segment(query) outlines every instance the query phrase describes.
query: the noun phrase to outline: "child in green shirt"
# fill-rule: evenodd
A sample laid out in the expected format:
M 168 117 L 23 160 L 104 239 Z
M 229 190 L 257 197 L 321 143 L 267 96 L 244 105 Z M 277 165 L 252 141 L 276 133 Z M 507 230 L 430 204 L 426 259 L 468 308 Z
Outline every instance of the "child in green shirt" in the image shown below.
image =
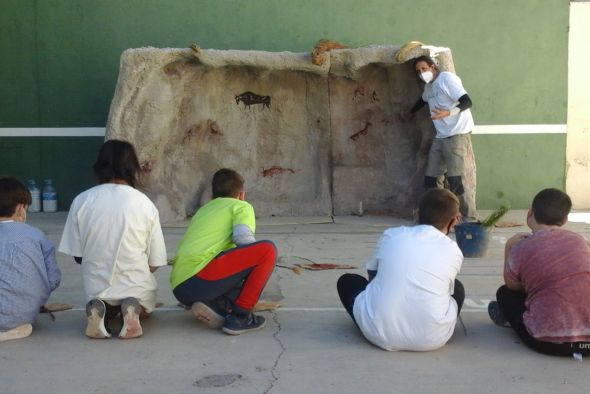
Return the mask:
M 221 328 L 226 334 L 237 335 L 265 327 L 265 319 L 252 313 L 253 308 L 257 302 L 264 287 L 273 270 L 276 258 L 276 248 L 271 241 L 256 241 L 254 237 L 255 229 L 255 219 L 253 207 L 245 201 L 244 180 L 236 171 L 229 169 L 221 169 L 215 173 L 212 181 L 213 199 L 197 211 L 179 245 L 174 259 L 170 280 L 174 295 L 183 304 L 190 307 L 196 318 L 212 328 Z

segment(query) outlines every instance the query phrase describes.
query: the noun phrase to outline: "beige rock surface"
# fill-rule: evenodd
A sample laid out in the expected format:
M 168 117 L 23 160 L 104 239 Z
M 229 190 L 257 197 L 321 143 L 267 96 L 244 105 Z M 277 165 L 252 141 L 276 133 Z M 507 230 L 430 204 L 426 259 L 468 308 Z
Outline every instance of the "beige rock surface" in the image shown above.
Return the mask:
M 211 175 L 219 168 L 230 167 L 239 171 L 246 179 L 247 199 L 252 202 L 258 216 L 313 216 L 356 212 L 361 200 L 366 212 L 393 213 L 404 216 L 410 215 L 422 188 L 426 155 L 433 133 L 432 124 L 423 110 L 416 122 L 400 123 L 398 113 L 411 108 L 421 93 L 421 87 L 409 63 L 398 63 L 393 59 L 400 46 L 376 46 L 356 49 L 336 49 L 328 52 L 328 61 L 320 66 L 312 65 L 309 53 L 187 49 L 140 48 L 127 50 L 122 54 L 120 73 L 107 124 L 107 138 L 127 139 L 136 146 L 145 175 L 146 191 L 158 207 L 163 222 L 180 220 L 193 214 L 197 208 L 209 199 Z M 436 55 L 442 70 L 453 70 L 451 52 L 446 48 L 423 46 L 404 54 L 409 59 L 424 54 Z M 475 170 L 465 182 L 475 183 Z

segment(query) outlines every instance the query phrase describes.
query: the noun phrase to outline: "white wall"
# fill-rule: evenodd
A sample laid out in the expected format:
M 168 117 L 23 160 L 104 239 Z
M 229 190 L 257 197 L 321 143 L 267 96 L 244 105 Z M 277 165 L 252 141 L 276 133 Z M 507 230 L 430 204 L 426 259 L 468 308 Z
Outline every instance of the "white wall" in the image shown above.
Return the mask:
M 590 209 L 590 203 L 590 1 L 577 1 L 570 4 L 570 20 L 568 60 L 568 108 L 567 125 L 568 129 L 566 155 L 566 190 L 572 199 L 575 209 Z

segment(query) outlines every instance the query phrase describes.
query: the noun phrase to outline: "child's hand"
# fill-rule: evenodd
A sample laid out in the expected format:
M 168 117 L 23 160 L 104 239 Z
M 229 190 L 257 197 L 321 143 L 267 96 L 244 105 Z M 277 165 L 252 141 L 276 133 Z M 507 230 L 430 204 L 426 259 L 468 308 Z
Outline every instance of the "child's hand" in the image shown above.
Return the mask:
M 508 240 L 505 247 L 510 248 L 519 242 L 531 236 L 533 234 L 529 233 L 517 233 L 509 239 Z

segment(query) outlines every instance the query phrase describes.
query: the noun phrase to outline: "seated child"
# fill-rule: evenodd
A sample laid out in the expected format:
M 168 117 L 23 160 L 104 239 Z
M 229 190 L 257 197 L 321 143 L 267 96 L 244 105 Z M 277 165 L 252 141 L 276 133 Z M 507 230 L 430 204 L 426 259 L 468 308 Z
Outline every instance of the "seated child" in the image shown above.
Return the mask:
M 505 246 L 504 279 L 505 284 L 497 290 L 497 301 L 490 302 L 488 309 L 491 318 L 497 325 L 506 326 L 510 325 L 525 344 L 535 351 L 549 355 L 571 356 L 575 353 L 590 354 L 590 260 L 590 245 L 583 236 L 562 228 L 566 223 L 572 204 L 568 195 L 559 190 L 550 188 L 543 190 L 536 195 L 527 214 L 527 224 L 533 233 L 519 233 L 508 240 Z
M 265 319 L 251 312 L 258 300 L 274 267 L 276 256 L 276 249 L 271 241 L 256 241 L 254 237 L 255 229 L 255 217 L 253 207 L 245 201 L 244 180 L 236 171 L 229 169 L 221 169 L 214 174 L 212 182 L 213 199 L 201 207 L 196 213 L 179 245 L 174 259 L 170 280 L 174 295 L 183 304 L 190 307 L 196 318 L 212 328 L 221 328 L 226 334 L 235 335 L 261 329 L 265 326 Z
M 418 225 L 409 227 L 405 226 L 387 229 L 379 240 L 373 257 L 367 264 L 369 281 L 360 275 L 346 274 L 339 278 L 337 288 L 342 303 L 365 337 L 373 344 L 386 350 L 428 351 L 443 347 L 453 334 L 457 318 L 465 297 L 463 285 L 455 279 L 462 265 L 463 255 L 455 242 L 447 236 L 459 219 L 459 201 L 454 194 L 444 189 L 430 189 L 421 199 L 417 213 Z
M 121 314 L 123 322 L 118 335 L 122 340 L 141 336 L 143 332 L 139 318 L 148 316 L 155 308 L 157 283 L 152 273 L 159 267 L 168 263 L 158 210 L 145 194 L 137 190 L 140 167 L 134 147 L 128 142 L 110 139 L 102 145 L 93 168 L 99 184 L 77 196 L 71 205 L 59 248 L 61 252 L 72 256 L 82 264 L 83 283 L 87 300 L 86 311 L 88 319 L 85 334 L 90 338 L 107 338 L 111 336 L 105 323 Z
M 31 202 L 31 195 L 27 188 L 15 178 L 3 176 L 0 180 L 0 342 L 13 339 L 25 338 L 31 334 L 33 321 L 49 297 L 51 291 L 55 290 L 59 286 L 61 279 L 61 273 L 56 262 L 54 245 L 41 231 L 26 224 L 26 211 Z

